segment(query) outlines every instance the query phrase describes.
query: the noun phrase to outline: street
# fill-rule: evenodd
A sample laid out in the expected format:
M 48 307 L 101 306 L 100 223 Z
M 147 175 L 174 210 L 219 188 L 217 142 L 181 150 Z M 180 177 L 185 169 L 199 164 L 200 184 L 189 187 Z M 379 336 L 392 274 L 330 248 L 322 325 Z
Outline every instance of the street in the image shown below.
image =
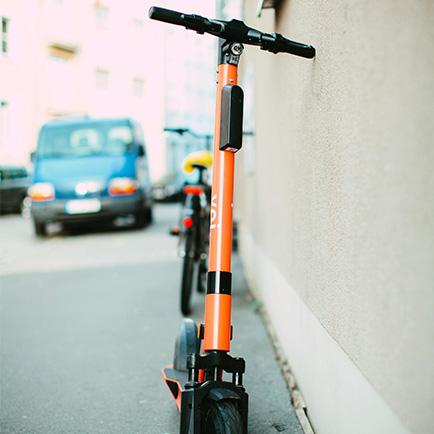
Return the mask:
M 171 362 L 175 337 L 181 320 L 178 304 L 181 260 L 176 255 L 176 239 L 168 235 L 168 228 L 178 220 L 178 205 L 155 206 L 155 223 L 144 230 L 118 229 L 99 231 L 83 231 L 72 234 L 59 233 L 39 240 L 34 236 L 30 221 L 19 216 L 2 216 L 0 220 L 0 309 L 0 432 L 5 433 L 43 434 L 60 433 L 113 433 L 178 434 L 178 413 L 160 376 L 161 367 Z M 247 365 L 245 384 L 250 397 L 249 434 L 263 434 L 280 432 L 302 434 L 274 356 L 273 350 L 261 320 L 254 312 L 254 304 L 244 282 L 239 259 L 234 259 L 234 302 L 233 323 L 235 329 L 232 354 L 245 357 Z M 204 303 L 198 295 L 194 301 L 197 322 L 201 320 Z

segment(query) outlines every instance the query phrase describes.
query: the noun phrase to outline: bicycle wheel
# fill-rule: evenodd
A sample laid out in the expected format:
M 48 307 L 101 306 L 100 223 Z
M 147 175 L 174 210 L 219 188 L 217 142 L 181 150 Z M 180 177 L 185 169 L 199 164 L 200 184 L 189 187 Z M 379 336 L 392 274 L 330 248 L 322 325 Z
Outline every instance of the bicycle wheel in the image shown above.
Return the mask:
M 197 291 L 201 293 L 206 292 L 207 284 L 208 259 L 209 241 L 209 213 L 207 213 L 205 209 L 201 209 L 200 220 L 198 236 L 199 254 L 198 253 L 199 259 L 197 278 Z
M 191 299 L 193 283 L 194 265 L 194 256 L 192 253 L 191 243 L 192 244 L 191 236 L 187 234 L 185 255 L 183 259 L 183 263 L 181 285 L 181 310 L 182 314 L 186 316 L 191 313 Z
M 237 405 L 233 400 L 226 400 L 216 401 L 208 400 L 205 405 L 205 411 L 203 420 L 202 431 L 208 434 L 240 434 L 244 433 L 242 418 Z
M 198 266 L 197 279 L 197 291 L 200 293 L 204 293 L 206 292 L 207 282 L 207 267 L 206 260 L 201 259 L 199 262 Z

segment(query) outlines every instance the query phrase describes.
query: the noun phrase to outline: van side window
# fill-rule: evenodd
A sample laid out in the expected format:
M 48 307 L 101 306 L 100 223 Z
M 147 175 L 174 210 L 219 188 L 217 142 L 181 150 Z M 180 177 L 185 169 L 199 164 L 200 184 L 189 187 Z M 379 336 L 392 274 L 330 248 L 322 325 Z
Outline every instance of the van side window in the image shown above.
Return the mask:
M 131 150 L 131 146 L 133 142 L 133 135 L 130 127 L 126 126 L 117 126 L 109 129 L 107 139 L 107 149 L 111 152 L 120 154 Z
M 144 142 L 144 138 L 143 131 L 141 127 L 138 123 L 134 123 L 134 136 L 138 144 L 143 146 L 144 152 L 144 156 L 146 156 L 146 150 Z

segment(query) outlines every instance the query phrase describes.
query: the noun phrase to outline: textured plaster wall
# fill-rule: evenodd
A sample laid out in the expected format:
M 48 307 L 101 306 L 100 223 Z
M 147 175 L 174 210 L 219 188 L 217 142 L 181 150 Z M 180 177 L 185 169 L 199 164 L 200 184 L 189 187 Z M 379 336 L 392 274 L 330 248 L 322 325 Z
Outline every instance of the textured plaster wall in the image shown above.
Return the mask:
M 430 0 L 368 0 L 363 2 L 350 0 L 283 0 L 278 12 L 265 11 L 260 19 L 255 19 L 257 1 L 247 0 L 245 4 L 246 19 L 250 25 L 271 31 L 278 31 L 293 39 L 313 43 L 317 49 L 317 58 L 312 61 L 285 55 L 273 55 L 248 47 L 242 66 L 243 71 L 249 71 L 248 87 L 254 88 L 256 149 L 247 159 L 254 170 L 243 171 L 249 151 L 240 152 L 238 179 L 237 210 L 242 225 L 324 327 L 400 419 L 412 432 L 425 433 L 434 431 L 434 198 L 434 2 Z M 291 307 L 280 304 L 278 316 Z M 285 331 L 276 325 L 281 338 L 285 340 Z

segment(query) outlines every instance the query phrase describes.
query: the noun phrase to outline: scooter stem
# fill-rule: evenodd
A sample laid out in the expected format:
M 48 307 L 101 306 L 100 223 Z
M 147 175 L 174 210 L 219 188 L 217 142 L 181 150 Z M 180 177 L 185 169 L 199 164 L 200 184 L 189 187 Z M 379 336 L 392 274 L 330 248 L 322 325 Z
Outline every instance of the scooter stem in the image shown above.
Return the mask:
M 234 180 L 234 152 L 219 150 L 221 125 L 222 93 L 223 87 L 228 85 L 232 86 L 237 85 L 238 60 L 243 47 L 237 55 L 226 56 L 228 44 L 221 43 L 217 79 L 217 92 L 215 118 L 213 170 L 212 184 L 209 259 L 208 285 L 205 300 L 205 313 L 203 339 L 203 348 L 204 352 L 215 351 L 223 351 L 228 352 L 230 348 L 231 332 L 231 306 L 232 302 L 231 289 L 232 220 Z

